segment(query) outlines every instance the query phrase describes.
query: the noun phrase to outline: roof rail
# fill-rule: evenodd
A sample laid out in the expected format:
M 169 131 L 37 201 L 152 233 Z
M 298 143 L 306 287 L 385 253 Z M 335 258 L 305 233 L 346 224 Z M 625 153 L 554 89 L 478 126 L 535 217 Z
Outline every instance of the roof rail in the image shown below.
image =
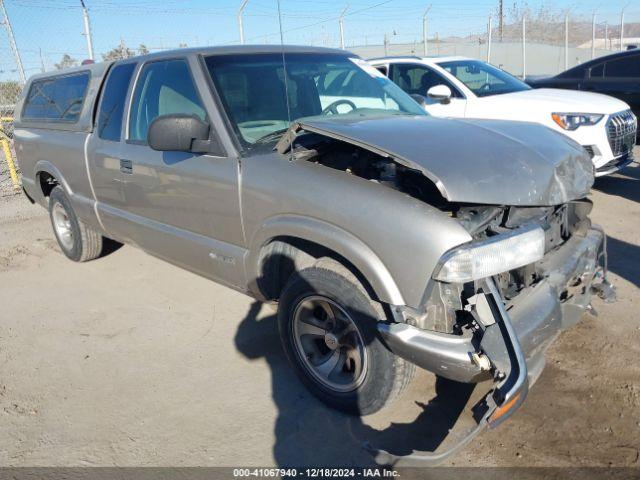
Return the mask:
M 375 61 L 376 60 L 382 60 L 390 58 L 399 58 L 418 59 L 426 58 L 416 55 L 386 55 L 388 56 L 366 58 L 368 59 L 367 60 Z

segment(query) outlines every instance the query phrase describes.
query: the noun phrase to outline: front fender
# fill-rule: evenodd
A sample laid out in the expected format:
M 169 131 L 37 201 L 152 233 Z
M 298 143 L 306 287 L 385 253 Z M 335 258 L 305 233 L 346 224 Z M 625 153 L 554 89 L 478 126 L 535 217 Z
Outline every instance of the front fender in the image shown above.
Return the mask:
M 260 272 L 258 264 L 261 248 L 273 238 L 280 236 L 296 237 L 322 245 L 333 250 L 351 262 L 366 278 L 380 300 L 395 305 L 420 306 L 430 278 L 442 255 L 451 248 L 471 240 L 471 236 L 457 220 L 449 217 L 447 213 L 395 189 L 325 166 L 305 161 L 290 162 L 280 156 L 272 154 L 246 158 L 244 165 L 242 184 L 243 192 L 242 199 L 246 244 L 252 253 L 247 253 L 246 273 L 250 284 Z

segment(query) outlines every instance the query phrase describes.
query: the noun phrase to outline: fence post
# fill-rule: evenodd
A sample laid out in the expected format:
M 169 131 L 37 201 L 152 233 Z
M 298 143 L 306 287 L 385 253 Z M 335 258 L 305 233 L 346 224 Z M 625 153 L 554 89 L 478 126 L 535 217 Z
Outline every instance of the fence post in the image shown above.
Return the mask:
M 569 41 L 568 37 L 569 33 L 569 16 L 568 12 L 565 16 L 565 41 L 564 70 L 568 70 L 568 57 Z
M 620 51 L 624 50 L 623 46 L 624 40 L 624 9 L 623 7 L 621 11 L 620 28 Z
M 596 15 L 595 10 L 592 15 L 592 32 L 591 53 L 591 58 L 592 60 L 595 56 L 595 47 L 596 27 Z
M 522 21 L 522 75 L 523 81 L 526 77 L 526 18 L 523 14 Z
M 431 5 L 429 5 L 425 12 L 423 16 L 423 44 L 424 56 L 428 56 L 428 14 L 431 8 Z
M 340 42 L 340 47 L 343 51 L 345 49 L 344 32 L 344 15 L 349 7 L 347 4 L 340 15 L 339 20 Z
M 487 41 L 487 63 L 490 63 L 491 58 L 491 54 L 492 32 L 492 16 L 490 13 L 488 22 Z
M 39 48 L 39 56 L 41 69 L 41 73 L 45 73 L 46 69 L 45 68 L 44 60 L 42 54 L 42 50 L 43 49 Z

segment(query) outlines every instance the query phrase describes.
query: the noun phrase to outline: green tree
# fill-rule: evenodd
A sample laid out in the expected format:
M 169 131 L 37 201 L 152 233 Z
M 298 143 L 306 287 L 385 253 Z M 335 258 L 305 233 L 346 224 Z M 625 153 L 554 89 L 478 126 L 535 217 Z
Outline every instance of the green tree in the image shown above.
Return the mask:
M 112 61 L 129 58 L 136 55 L 135 51 L 129 48 L 121 41 L 120 45 L 114 48 L 106 53 L 102 54 L 103 61 Z
M 141 55 L 145 55 L 150 53 L 148 47 L 144 44 L 140 44 L 138 48 L 138 54 Z
M 55 64 L 54 63 L 55 68 L 59 70 L 72 67 L 77 65 L 77 60 L 73 58 L 69 55 L 68 54 L 64 54 L 60 62 Z

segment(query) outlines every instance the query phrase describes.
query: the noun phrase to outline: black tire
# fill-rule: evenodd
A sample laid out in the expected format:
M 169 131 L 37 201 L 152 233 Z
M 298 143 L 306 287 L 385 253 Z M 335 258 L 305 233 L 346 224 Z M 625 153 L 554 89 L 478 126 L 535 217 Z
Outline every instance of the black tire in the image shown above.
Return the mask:
M 377 412 L 394 400 L 409 384 L 415 372 L 415 366 L 390 352 L 380 339 L 376 326 L 381 319 L 380 310 L 353 276 L 348 276 L 330 269 L 314 266 L 293 274 L 284 288 L 279 301 L 278 319 L 280 338 L 287 357 L 300 379 L 314 395 L 329 406 L 351 414 L 366 415 Z M 296 345 L 294 330 L 295 314 L 297 308 L 305 299 L 319 297 L 328 298 L 347 313 L 356 327 L 363 342 L 366 353 L 366 371 L 360 384 L 351 391 L 345 392 L 332 389 L 316 379 L 301 356 L 300 349 Z
M 102 251 L 103 245 L 103 237 L 95 230 L 78 219 L 65 192 L 60 186 L 56 186 L 50 193 L 49 202 L 49 209 L 50 217 L 54 234 L 63 253 L 70 259 L 77 262 L 85 262 L 99 257 Z M 61 239 L 58 229 L 56 227 L 54 216 L 54 209 L 62 208 L 66 214 L 68 219 L 68 225 L 71 235 L 71 239 L 66 242 Z

